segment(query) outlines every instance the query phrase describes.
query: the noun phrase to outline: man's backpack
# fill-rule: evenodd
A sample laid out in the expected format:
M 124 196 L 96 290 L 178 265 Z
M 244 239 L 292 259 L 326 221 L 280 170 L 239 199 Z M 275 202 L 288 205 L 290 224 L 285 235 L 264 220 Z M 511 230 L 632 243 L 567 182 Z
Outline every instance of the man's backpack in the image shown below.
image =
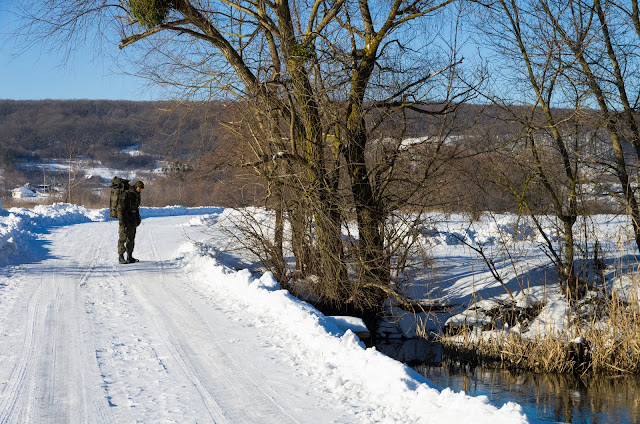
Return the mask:
M 122 196 L 124 192 L 130 188 L 129 180 L 121 178 L 116 176 L 111 180 L 110 185 L 111 189 L 110 194 L 110 218 L 118 218 L 117 214 L 118 212 L 119 205 L 122 200 Z

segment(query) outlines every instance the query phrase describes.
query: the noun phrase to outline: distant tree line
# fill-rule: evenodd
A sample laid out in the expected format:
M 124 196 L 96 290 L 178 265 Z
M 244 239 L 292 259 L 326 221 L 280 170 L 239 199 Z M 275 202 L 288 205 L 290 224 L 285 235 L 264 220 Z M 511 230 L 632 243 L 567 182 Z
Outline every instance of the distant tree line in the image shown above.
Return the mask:
M 188 160 L 203 154 L 216 142 L 215 121 L 209 120 L 208 116 L 219 116 L 218 111 L 224 105 L 213 102 L 199 108 L 174 102 L 151 102 L 84 100 L 66 100 L 20 101 L 0 100 L 0 166 L 10 168 L 18 162 L 36 162 L 46 159 L 67 159 L 71 149 L 75 156 L 98 160 L 106 166 L 121 168 L 151 168 L 157 159 L 171 159 Z M 136 145 L 143 154 L 137 156 L 128 154 L 122 150 Z

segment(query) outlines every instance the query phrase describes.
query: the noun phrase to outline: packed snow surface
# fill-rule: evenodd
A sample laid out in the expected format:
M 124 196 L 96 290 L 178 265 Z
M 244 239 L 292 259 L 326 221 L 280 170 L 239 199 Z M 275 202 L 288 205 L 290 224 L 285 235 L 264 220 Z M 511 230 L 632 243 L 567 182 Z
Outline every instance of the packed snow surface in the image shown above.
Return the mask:
M 59 204 L 0 212 L 0 423 L 392 423 L 526 423 L 520 406 L 510 402 L 497 409 L 484 397 L 473 397 L 435 386 L 408 367 L 364 345 L 350 329 L 355 323 L 348 319 L 328 317 L 283 290 L 270 274 L 256 274 L 226 265 L 215 244 L 224 242 L 209 236 L 202 226 L 225 212 L 221 208 L 143 208 L 143 224 L 139 226 L 135 253 L 140 263 L 119 265 L 116 252 L 117 222 L 107 218 L 107 210 L 90 210 L 71 205 Z

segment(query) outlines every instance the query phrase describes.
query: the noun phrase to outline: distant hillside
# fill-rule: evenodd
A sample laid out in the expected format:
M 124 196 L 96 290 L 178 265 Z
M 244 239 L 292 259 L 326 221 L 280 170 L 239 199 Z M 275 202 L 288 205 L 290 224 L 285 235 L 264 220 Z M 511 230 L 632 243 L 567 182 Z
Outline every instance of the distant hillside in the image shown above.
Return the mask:
M 238 138 L 243 136 L 224 129 L 224 123 L 244 120 L 242 104 L 218 102 L 200 103 L 68 100 L 20 101 L 0 100 L 0 198 L 11 196 L 10 190 L 27 183 L 34 185 L 60 183 L 73 189 L 71 200 L 98 205 L 104 204 L 100 190 L 106 188 L 104 175 L 99 179 L 93 167 L 100 167 L 125 175 L 153 175 L 155 188 L 146 192 L 145 201 L 156 206 L 169 204 L 196 205 L 243 205 L 264 203 L 265 181 L 257 177 L 250 167 L 228 167 L 256 155 Z M 373 138 L 381 135 L 379 149 L 393 149 L 383 144 L 393 137 L 402 138 L 403 145 L 415 146 L 416 141 L 440 137 L 445 141 L 439 152 L 437 171 L 420 195 L 431 199 L 435 210 L 516 210 L 517 199 L 492 182 L 500 175 L 508 175 L 519 188 L 532 172 L 522 160 L 514 167 L 515 155 L 529 152 L 526 143 L 508 143 L 523 133 L 516 117 L 531 115 L 527 107 L 513 107 L 506 110 L 494 106 L 469 104 L 459 105 L 445 119 L 441 114 L 442 104 L 421 105 L 422 111 L 410 110 L 400 113 L 380 110 L 369 114 Z M 591 118 L 581 124 L 581 152 L 603 164 L 611 160 L 610 141 L 594 127 L 596 112 L 582 111 L 583 117 Z M 550 139 L 541 137 L 538 143 L 553 154 L 555 148 Z M 598 176 L 600 182 L 615 184 L 615 175 Z M 429 152 L 431 142 L 424 142 L 421 155 Z M 576 129 L 565 124 L 560 128 L 569 134 Z M 72 161 L 79 164 L 76 174 L 70 170 Z M 160 162 L 161 172 L 148 174 Z M 498 153 L 499 147 L 507 144 L 510 148 Z M 556 111 L 569 117 L 571 110 Z M 543 205 L 541 195 L 533 203 Z M 411 178 L 411 159 L 406 173 Z
M 0 100 L 0 167 L 9 168 L 17 163 L 73 157 L 82 157 L 98 160 L 106 166 L 116 166 L 122 168 L 149 168 L 156 159 L 183 160 L 208 152 L 216 142 L 215 120 L 207 118 L 212 115 L 219 116 L 224 106 L 220 103 L 212 103 L 196 108 L 172 102 L 142 102 L 86 100 L 61 101 L 57 100 L 32 101 Z M 127 154 L 124 150 L 133 148 L 140 151 L 140 155 Z
M 12 168 L 16 163 L 35 162 L 74 157 L 99 160 L 104 166 L 133 169 L 149 169 L 157 159 L 183 162 L 202 157 L 215 149 L 223 132 L 219 127 L 229 109 L 221 102 L 198 103 L 113 101 L 93 100 L 59 100 L 25 101 L 0 100 L 0 169 Z M 494 107 L 478 105 L 460 105 L 456 112 L 455 124 L 447 130 L 459 136 L 477 138 L 479 129 L 486 133 L 507 135 L 513 128 L 513 124 L 508 122 L 508 115 Z M 404 116 L 407 124 L 405 137 L 417 137 L 438 133 L 441 118 L 430 119 L 428 115 L 412 112 Z M 425 107 L 435 113 L 439 108 L 439 104 Z M 126 152 L 133 149 L 143 154 L 131 155 Z

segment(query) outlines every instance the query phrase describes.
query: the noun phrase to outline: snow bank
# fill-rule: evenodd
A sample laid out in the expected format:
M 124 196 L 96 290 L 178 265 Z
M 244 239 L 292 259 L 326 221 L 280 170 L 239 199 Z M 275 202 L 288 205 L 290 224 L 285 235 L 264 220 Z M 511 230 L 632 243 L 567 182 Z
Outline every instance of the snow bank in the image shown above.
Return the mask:
M 269 272 L 256 278 L 247 270 L 235 271 L 220 264 L 215 257 L 215 252 L 209 246 L 185 244 L 178 253 L 186 269 L 203 290 L 210 290 L 226 307 L 239 309 L 261 329 L 280 342 L 300 370 L 315 377 L 319 385 L 328 385 L 337 400 L 348 398 L 351 405 L 358 405 L 356 412 L 364 422 L 407 423 L 471 422 L 476 423 L 523 423 L 527 421 L 519 405 L 509 402 L 499 409 L 489 403 L 485 396 L 472 397 L 446 389 L 439 391 L 425 378 L 407 366 L 365 346 L 351 330 L 342 331 L 333 319 L 325 316 L 308 304 L 299 300 L 280 288 Z
M 8 210 L 0 209 L 0 265 L 38 259 L 33 252 L 34 246 L 30 241 L 37 238 L 37 233 L 45 230 L 50 227 L 75 224 L 94 221 L 106 221 L 110 219 L 108 209 L 88 209 L 82 206 L 64 203 L 58 203 L 51 205 L 37 205 L 33 209 L 21 208 L 12 208 Z M 141 207 L 141 218 L 186 215 L 197 215 L 222 213 L 223 208 L 207 207 L 188 208 L 181 206 L 170 206 L 161 208 Z
M 32 251 L 34 247 L 30 240 L 37 238 L 37 232 L 53 226 L 104 220 L 104 213 L 100 211 L 90 210 L 80 206 L 67 204 L 56 204 L 47 206 L 39 205 L 32 209 L 20 208 L 12 208 L 7 211 L 1 211 L 0 218 L 0 266 L 17 261 L 27 261 L 33 259 Z
M 28 244 L 25 239 L 26 237 L 24 228 L 24 220 L 14 214 L 8 214 L 8 215 L 0 217 L 0 265 L 4 265 L 8 263 L 19 254 L 28 250 Z

